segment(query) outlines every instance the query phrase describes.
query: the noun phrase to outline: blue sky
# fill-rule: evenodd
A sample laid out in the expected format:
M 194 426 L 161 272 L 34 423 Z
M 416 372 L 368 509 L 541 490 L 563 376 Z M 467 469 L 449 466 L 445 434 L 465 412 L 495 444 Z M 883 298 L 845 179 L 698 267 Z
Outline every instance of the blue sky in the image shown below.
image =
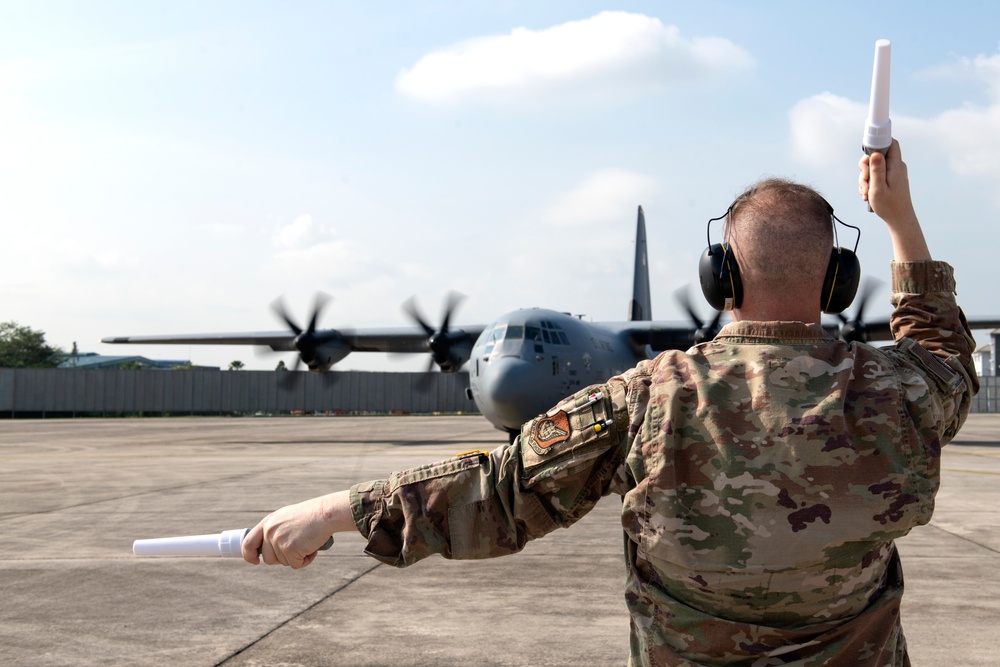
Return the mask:
M 968 315 L 1000 316 L 994 285 L 1000 169 L 1000 9 L 989 3 L 939 3 L 549 2 L 9 2 L 0 5 L 0 317 L 45 331 L 50 342 L 66 349 L 177 358 L 221 367 L 238 358 L 252 368 L 273 368 L 277 362 L 245 348 L 106 346 L 97 341 L 104 336 L 280 329 L 268 306 L 280 294 L 303 322 L 318 289 L 333 295 L 323 326 L 405 326 L 400 305 L 413 294 L 433 320 L 450 289 L 466 295 L 456 320 L 484 324 L 510 309 L 537 306 L 583 314 L 594 320 L 623 320 L 629 295 L 636 206 L 643 205 L 648 223 L 654 319 L 683 320 L 674 293 L 694 285 L 707 219 L 723 212 L 734 195 L 762 176 L 779 175 L 807 182 L 822 191 L 843 219 L 864 229 L 859 250 L 865 274 L 887 283 L 890 247 L 885 229 L 857 198 L 856 177 L 876 39 L 892 40 L 892 122 L 910 171 L 917 210 L 935 255 L 956 265 L 960 300 Z M 424 364 L 355 353 L 340 368 L 410 370 Z M 870 314 L 889 314 L 887 285 Z

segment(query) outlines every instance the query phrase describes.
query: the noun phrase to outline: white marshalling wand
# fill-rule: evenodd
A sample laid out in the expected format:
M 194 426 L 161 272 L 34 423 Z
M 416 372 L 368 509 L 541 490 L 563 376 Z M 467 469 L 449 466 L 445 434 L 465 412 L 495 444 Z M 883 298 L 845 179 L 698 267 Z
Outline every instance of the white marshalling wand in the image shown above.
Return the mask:
M 135 556 L 195 556 L 242 557 L 241 545 L 250 528 L 227 530 L 217 534 L 187 536 L 134 540 L 132 549 Z M 319 550 L 329 549 L 333 542 L 332 535 Z
M 871 87 L 869 109 L 865 124 L 862 145 L 864 152 L 869 155 L 878 151 L 884 155 L 892 143 L 891 121 L 889 115 L 890 83 L 890 65 L 891 47 L 890 40 L 876 40 Z M 872 211 L 870 204 L 868 210 Z

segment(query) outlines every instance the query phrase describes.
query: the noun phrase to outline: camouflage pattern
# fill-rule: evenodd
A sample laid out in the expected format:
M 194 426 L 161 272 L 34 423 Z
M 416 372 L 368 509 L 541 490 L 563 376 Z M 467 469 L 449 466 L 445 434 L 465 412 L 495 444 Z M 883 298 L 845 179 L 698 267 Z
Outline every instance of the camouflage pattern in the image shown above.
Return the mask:
M 628 572 L 625 595 L 631 618 L 632 665 L 908 665 L 899 614 L 903 580 L 893 540 L 930 519 L 939 482 L 940 450 L 960 428 L 978 384 L 971 357 L 974 346 L 955 301 L 952 268 L 944 263 L 927 261 L 893 264 L 894 346 L 881 349 L 832 339 L 820 326 L 797 323 L 738 322 L 727 325 L 715 340 L 683 352 L 670 350 L 603 384 L 580 392 L 524 426 L 515 444 L 406 471 L 352 488 L 352 509 L 371 556 L 401 567 L 436 552 L 450 558 L 482 558 L 516 553 L 530 540 L 580 519 L 603 495 L 621 495 Z

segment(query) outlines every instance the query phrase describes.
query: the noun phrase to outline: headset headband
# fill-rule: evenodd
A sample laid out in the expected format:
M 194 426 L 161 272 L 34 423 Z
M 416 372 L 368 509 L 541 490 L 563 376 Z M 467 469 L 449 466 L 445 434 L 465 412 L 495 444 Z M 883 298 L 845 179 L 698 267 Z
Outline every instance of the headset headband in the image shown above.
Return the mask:
M 699 275 L 704 295 L 710 304 L 718 310 L 727 310 L 741 307 L 743 295 L 742 282 L 738 265 L 728 243 L 711 244 L 711 223 L 725 218 L 731 222 L 734 209 L 755 190 L 751 190 L 739 197 L 729 206 L 724 214 L 710 219 L 706 226 L 707 249 L 699 261 Z M 835 215 L 833 207 L 818 194 L 832 220 L 856 231 L 857 235 L 853 251 L 840 247 L 837 226 L 833 225 L 834 241 L 826 277 L 822 286 L 820 307 L 823 313 L 839 314 L 850 305 L 856 293 L 860 278 L 860 266 L 856 253 L 860 240 L 861 229 L 845 223 Z

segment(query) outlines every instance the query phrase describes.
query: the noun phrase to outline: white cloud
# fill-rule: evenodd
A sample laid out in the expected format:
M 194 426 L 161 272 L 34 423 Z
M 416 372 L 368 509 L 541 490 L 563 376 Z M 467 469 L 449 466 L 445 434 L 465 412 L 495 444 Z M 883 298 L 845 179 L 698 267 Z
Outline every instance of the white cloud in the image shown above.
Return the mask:
M 995 181 L 1000 177 L 1000 53 L 990 55 L 979 54 L 972 58 L 960 58 L 955 62 L 928 70 L 921 75 L 950 79 L 971 79 L 985 86 L 991 101 L 987 106 L 967 104 L 959 108 L 948 110 L 920 124 L 920 128 L 947 153 L 950 168 L 958 175 L 981 177 Z
M 980 177 L 996 182 L 1000 177 L 1000 104 L 996 103 L 987 107 L 967 107 L 947 111 L 931 119 L 924 124 L 924 129 L 929 138 L 933 138 L 947 155 L 950 168 L 958 175 Z
M 368 258 L 359 253 L 353 244 L 345 240 L 328 240 L 300 247 L 289 247 L 276 253 L 269 265 L 276 275 L 289 273 L 306 276 L 312 276 L 321 281 L 342 279 L 363 274 L 363 269 L 368 263 Z
M 520 305 L 545 306 L 594 314 L 594 303 L 613 303 L 618 294 L 607 282 L 613 277 L 628 274 L 631 263 L 637 206 L 654 198 L 658 190 L 658 182 L 651 176 L 618 168 L 609 168 L 585 175 L 576 186 L 554 197 L 549 204 L 534 217 L 539 223 L 557 227 L 553 232 L 534 230 L 537 237 L 546 241 L 526 244 L 522 235 L 512 236 L 501 241 L 507 245 L 503 254 L 507 259 L 506 267 L 493 269 L 497 280 L 509 285 L 504 291 L 513 303 Z M 555 275 L 574 275 L 572 290 L 554 290 L 544 295 L 545 301 L 539 302 L 538 285 L 554 284 Z
M 552 224 L 564 227 L 598 225 L 620 220 L 624 211 L 635 211 L 637 206 L 655 194 L 656 190 L 656 180 L 650 176 L 617 168 L 609 168 L 589 174 L 578 186 L 558 197 L 545 213 L 544 218 Z
M 678 86 L 701 83 L 756 65 L 750 53 L 723 37 L 685 38 L 677 28 L 641 14 L 608 11 L 583 20 L 567 22 L 541 31 L 515 27 L 509 34 L 471 39 L 421 57 L 411 68 L 404 68 L 396 79 L 396 91 L 402 94 L 432 104 L 482 99 L 516 104 L 536 100 L 540 95 L 550 102 L 557 99 L 577 102 L 582 99 L 595 100 L 654 95 Z
M 931 68 L 917 75 L 923 78 L 934 78 L 958 80 L 969 79 L 987 84 L 989 93 L 993 99 L 1000 99 L 1000 53 L 991 55 L 979 54 L 972 58 L 962 57 L 951 63 Z
M 358 241 L 338 236 L 336 230 L 316 222 L 311 214 L 300 214 L 289 222 L 276 226 L 272 238 L 272 244 L 276 250 L 262 266 L 264 276 L 304 277 L 306 282 L 295 289 L 333 289 L 334 283 L 363 279 L 370 272 L 378 273 L 385 270 L 384 266 L 373 267 L 373 262 L 383 258 L 373 258 Z
M 818 167 L 834 164 L 842 164 L 853 156 L 855 162 L 861 155 L 861 144 L 865 118 L 867 114 L 867 104 L 859 103 L 825 92 L 798 102 L 789 113 L 789 120 L 793 157 L 811 166 Z M 893 123 L 898 126 L 897 118 Z
M 314 236 L 318 233 L 318 229 L 313 220 L 311 214 L 301 214 L 288 223 L 277 225 L 271 242 L 278 248 L 292 248 L 297 246 L 308 236 Z

